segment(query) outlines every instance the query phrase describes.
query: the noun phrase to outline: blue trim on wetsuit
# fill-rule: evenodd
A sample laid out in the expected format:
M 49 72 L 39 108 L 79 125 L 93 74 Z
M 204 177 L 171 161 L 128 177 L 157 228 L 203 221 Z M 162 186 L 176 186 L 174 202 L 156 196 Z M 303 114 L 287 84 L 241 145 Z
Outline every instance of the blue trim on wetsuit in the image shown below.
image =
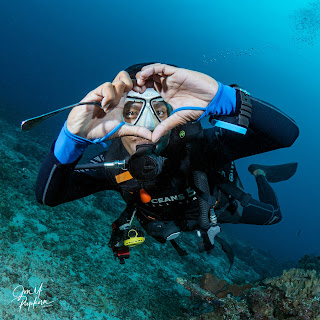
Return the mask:
M 232 123 L 227 122 L 214 119 L 211 120 L 211 125 L 215 127 L 218 127 L 235 132 L 245 135 L 247 131 L 247 128 L 232 124 Z
M 65 164 L 72 163 L 81 156 L 87 147 L 91 144 L 100 144 L 107 149 L 111 142 L 103 142 L 115 133 L 121 126 L 126 123 L 122 122 L 105 136 L 101 138 L 93 140 L 92 141 L 73 134 L 68 130 L 67 125 L 67 121 L 66 121 L 56 141 L 54 149 L 54 156 L 58 159 L 60 163 Z

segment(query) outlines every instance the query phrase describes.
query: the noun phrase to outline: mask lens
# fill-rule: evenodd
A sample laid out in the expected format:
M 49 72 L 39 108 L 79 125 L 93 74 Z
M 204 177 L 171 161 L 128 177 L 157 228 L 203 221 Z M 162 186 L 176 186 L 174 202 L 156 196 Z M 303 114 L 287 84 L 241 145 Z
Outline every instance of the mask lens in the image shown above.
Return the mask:
M 144 106 L 144 102 L 142 100 L 134 99 L 127 99 L 124 106 L 123 113 L 123 118 L 126 123 L 135 124 L 143 106 Z
M 156 114 L 160 121 L 162 121 L 168 118 L 169 114 L 168 105 L 162 100 L 164 99 L 153 99 L 151 102 L 151 104 Z

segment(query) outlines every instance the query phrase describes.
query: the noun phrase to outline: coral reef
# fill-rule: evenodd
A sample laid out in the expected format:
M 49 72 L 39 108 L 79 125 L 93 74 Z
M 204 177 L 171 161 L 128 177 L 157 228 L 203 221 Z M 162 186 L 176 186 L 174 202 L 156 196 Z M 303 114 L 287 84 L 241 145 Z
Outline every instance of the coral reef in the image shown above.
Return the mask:
M 274 278 L 265 280 L 264 283 L 280 290 L 284 292 L 286 297 L 293 299 L 304 299 L 311 298 L 316 296 L 320 296 L 320 278 L 317 274 L 315 270 L 311 271 L 307 271 L 300 269 L 291 269 L 288 271 L 284 271 L 282 276 L 278 278 Z
M 288 271 L 284 271 L 281 277 L 266 279 L 264 282 L 267 288 L 259 287 L 249 292 L 247 298 L 249 309 L 253 311 L 257 318 L 259 315 L 263 320 L 263 316 L 267 316 L 271 319 L 294 319 L 309 320 L 320 319 L 320 278 L 315 271 L 307 271 L 300 269 L 291 269 Z
M 216 276 L 212 274 L 208 273 L 207 272 L 200 280 L 200 287 L 207 291 L 208 291 L 212 293 L 218 298 L 224 298 L 228 296 L 230 294 L 234 296 L 241 296 L 244 292 L 252 287 L 252 284 L 248 283 L 248 284 L 241 285 L 233 284 L 228 283 L 225 279 L 220 279 Z
M 214 305 L 214 312 L 204 312 L 197 317 L 192 318 L 193 320 L 238 319 L 273 320 L 285 319 L 304 320 L 320 320 L 320 276 L 314 271 L 305 271 L 301 269 L 291 269 L 288 271 L 284 271 L 282 276 L 263 280 L 263 285 L 259 284 L 235 287 L 213 275 L 204 275 L 205 281 L 200 281 L 200 285 L 180 278 L 176 281 L 184 286 L 183 287 L 191 292 L 191 297 L 201 299 L 207 303 Z M 223 292 L 223 298 L 218 299 L 218 295 Z M 216 291 L 215 295 L 212 291 Z
M 149 319 L 166 320 L 183 316 L 189 318 L 202 312 L 210 312 L 209 307 L 214 308 L 221 305 L 216 314 L 247 314 L 245 302 L 229 297 L 222 291 L 225 301 L 223 307 L 218 297 L 212 304 L 207 300 L 197 299 L 204 302 L 195 307 L 195 299 L 189 300 L 191 294 L 175 281 L 176 278 L 190 279 L 213 272 L 220 279 L 224 279 L 227 275 L 229 264 L 222 250 L 217 246 L 212 255 L 199 254 L 196 244 L 198 238 L 196 234 L 182 234 L 178 240 L 182 247 L 188 251 L 189 256 L 181 258 L 170 244 L 160 245 L 148 237 L 143 245 L 133 248 L 129 258 L 123 266 L 113 259 L 112 251 L 107 246 L 111 232 L 111 225 L 125 206 L 118 194 L 112 191 L 103 192 L 69 203 L 52 208 L 41 205 L 36 202 L 33 190 L 39 166 L 49 149 L 53 139 L 39 131 L 24 133 L 6 121 L 0 119 L 1 142 L 0 147 L 0 230 L 0 319 L 23 319 L 42 320 L 61 319 L 86 320 Z M 263 262 L 265 269 L 274 270 L 274 261 L 266 255 L 253 251 L 250 263 L 240 254 L 236 256 L 234 264 L 228 276 L 228 283 L 246 284 L 244 280 L 253 283 L 263 277 L 257 264 Z M 48 301 L 53 306 L 45 308 L 38 305 L 29 309 L 25 307 L 19 308 L 21 301 L 13 298 L 13 290 L 23 287 L 29 293 L 42 285 L 42 290 L 39 299 Z M 232 239 L 232 247 L 242 247 L 243 252 L 249 252 L 250 248 Z M 28 294 L 28 302 L 35 301 L 35 294 Z M 227 289 L 235 294 L 235 287 L 230 285 Z M 218 288 L 224 284 L 217 281 Z
M 219 301 L 217 296 L 213 293 L 207 290 L 201 288 L 201 287 L 194 283 L 185 279 L 179 277 L 179 278 L 176 279 L 177 283 L 181 284 L 183 287 L 191 292 L 192 296 L 201 298 L 203 300 L 207 301 L 208 303 L 215 304 L 215 303 L 219 304 Z

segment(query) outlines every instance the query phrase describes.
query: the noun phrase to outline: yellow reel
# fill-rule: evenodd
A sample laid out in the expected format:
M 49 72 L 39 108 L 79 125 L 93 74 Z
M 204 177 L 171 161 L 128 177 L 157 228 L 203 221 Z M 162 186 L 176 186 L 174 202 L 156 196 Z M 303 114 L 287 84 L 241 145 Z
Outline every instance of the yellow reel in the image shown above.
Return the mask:
M 128 231 L 128 232 L 124 241 L 124 245 L 129 247 L 133 247 L 142 244 L 145 240 L 144 236 L 142 231 L 134 227 Z

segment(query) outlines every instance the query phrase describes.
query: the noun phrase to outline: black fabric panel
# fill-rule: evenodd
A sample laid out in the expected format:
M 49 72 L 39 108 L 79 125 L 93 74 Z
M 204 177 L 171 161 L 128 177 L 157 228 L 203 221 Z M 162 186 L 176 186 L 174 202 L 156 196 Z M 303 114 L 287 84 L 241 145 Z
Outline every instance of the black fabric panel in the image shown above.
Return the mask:
M 212 128 L 204 130 L 204 135 L 207 142 L 207 149 L 208 154 L 212 153 L 214 149 L 217 151 L 217 145 L 220 150 L 216 155 L 216 161 L 221 166 L 233 160 L 256 154 L 262 153 L 281 148 L 290 147 L 298 137 L 299 133 L 299 129 L 295 122 L 281 111 L 272 105 L 265 103 L 254 98 L 251 98 L 253 107 L 252 115 L 247 133 L 244 135 L 228 130 L 219 128 Z M 218 120 L 226 121 L 235 124 L 237 123 L 237 116 L 221 116 Z
M 55 157 L 53 152 L 54 144 L 49 153 L 44 160 L 41 167 L 37 178 L 35 192 L 36 190 L 36 197 L 39 202 L 50 206 L 55 206 L 59 204 L 78 199 L 103 190 L 115 190 L 117 187 L 114 181 L 114 177 L 109 174 L 107 170 L 93 170 L 78 172 L 73 170 L 80 159 L 70 164 L 61 164 Z

